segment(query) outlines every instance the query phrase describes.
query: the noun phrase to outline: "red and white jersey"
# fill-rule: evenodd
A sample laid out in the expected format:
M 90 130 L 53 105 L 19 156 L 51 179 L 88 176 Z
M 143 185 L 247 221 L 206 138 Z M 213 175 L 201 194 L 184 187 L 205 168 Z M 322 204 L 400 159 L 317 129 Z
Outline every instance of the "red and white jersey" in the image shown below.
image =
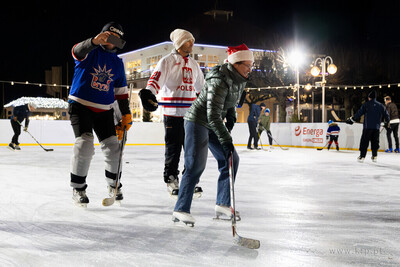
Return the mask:
M 162 58 L 158 63 L 152 74 L 152 75 L 147 84 L 146 89 L 151 90 L 154 95 L 160 94 L 161 98 L 161 102 L 171 103 L 171 106 L 164 105 L 164 115 L 168 116 L 183 117 L 190 106 L 174 106 L 173 103 L 187 103 L 191 104 L 196 98 L 196 93 L 200 93 L 201 90 L 204 84 L 204 76 L 197 62 L 193 59 L 189 57 L 183 57 L 174 49 L 170 54 Z

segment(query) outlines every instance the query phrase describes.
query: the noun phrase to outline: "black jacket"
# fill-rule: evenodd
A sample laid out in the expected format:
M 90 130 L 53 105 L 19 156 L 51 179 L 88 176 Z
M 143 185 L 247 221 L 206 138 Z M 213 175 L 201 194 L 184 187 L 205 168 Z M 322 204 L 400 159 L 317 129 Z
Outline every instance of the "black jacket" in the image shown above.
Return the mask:
M 376 99 L 372 99 L 372 100 L 365 102 L 361 107 L 357 113 L 353 116 L 354 120 L 358 120 L 360 119 L 362 115 L 364 115 L 364 119 L 363 126 L 364 129 L 380 129 L 381 122 L 384 120 L 385 122 L 389 122 L 390 120 L 389 115 L 384 105 L 376 101 Z
M 399 118 L 398 113 L 398 109 L 395 103 L 391 102 L 386 105 L 386 108 L 389 114 L 390 118 L 390 120 L 398 119 Z
M 23 120 L 26 119 L 25 122 L 25 127 L 28 127 L 29 121 L 30 112 L 27 104 L 23 105 L 14 107 L 13 112 L 13 116 L 12 114 L 11 119 L 12 121 L 14 117 L 17 117 L 17 119 L 21 124 Z

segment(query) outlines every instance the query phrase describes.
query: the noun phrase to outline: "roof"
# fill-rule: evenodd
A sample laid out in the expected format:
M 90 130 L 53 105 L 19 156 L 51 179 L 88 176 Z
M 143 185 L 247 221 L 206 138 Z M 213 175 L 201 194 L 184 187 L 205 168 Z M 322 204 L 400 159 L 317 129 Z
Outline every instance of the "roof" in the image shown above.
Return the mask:
M 69 104 L 65 101 L 61 99 L 57 98 L 53 98 L 35 97 L 22 97 L 12 101 L 4 106 L 4 108 L 10 107 L 14 107 L 30 103 L 33 103 L 36 107 L 37 108 L 56 108 L 67 109 Z

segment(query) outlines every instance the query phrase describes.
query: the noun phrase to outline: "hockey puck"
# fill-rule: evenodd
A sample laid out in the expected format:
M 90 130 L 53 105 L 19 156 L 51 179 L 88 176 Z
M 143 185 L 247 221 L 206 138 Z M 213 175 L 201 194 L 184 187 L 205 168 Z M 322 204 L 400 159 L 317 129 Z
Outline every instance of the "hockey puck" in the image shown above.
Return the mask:
M 129 161 L 127 161 L 126 164 L 129 164 Z

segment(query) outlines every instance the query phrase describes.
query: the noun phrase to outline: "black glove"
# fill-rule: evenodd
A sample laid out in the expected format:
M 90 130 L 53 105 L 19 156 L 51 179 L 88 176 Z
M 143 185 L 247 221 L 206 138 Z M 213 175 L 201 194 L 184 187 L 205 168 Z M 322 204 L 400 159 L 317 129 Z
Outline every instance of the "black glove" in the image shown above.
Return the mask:
M 142 104 L 144 109 L 150 112 L 151 112 L 155 111 L 158 107 L 158 102 L 155 95 L 149 90 L 147 89 L 143 89 L 139 91 L 139 97 L 141 98 Z
M 326 136 L 326 140 L 330 139 L 328 138 L 330 137 Z
M 222 145 L 224 152 L 225 158 L 228 159 L 229 159 L 229 158 L 232 154 L 234 150 L 234 146 L 232 142 L 225 142 L 227 143 L 223 143 Z
M 225 124 L 226 127 L 229 133 L 231 133 L 232 130 L 234 126 L 235 122 L 232 120 L 227 120 Z
M 352 125 L 354 122 L 353 118 L 351 117 L 350 117 L 346 120 L 346 124 L 348 124 Z
M 246 91 L 243 91 L 243 92 L 239 101 L 237 107 L 240 108 L 242 107 L 244 102 L 246 98 Z

